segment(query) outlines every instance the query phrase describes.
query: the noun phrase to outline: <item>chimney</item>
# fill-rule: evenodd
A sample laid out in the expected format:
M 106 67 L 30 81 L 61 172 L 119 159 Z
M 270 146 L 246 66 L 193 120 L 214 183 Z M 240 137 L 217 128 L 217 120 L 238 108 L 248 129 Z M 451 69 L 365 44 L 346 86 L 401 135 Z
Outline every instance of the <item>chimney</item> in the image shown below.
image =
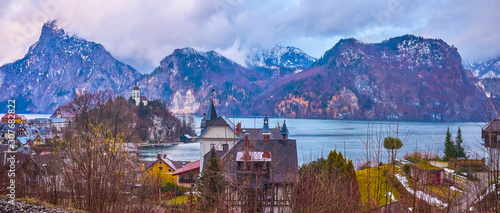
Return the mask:
M 249 135 L 250 134 L 246 133 L 244 135 L 245 144 L 245 148 L 249 148 Z
M 161 160 L 161 153 L 158 153 L 157 155 L 157 159 L 160 160 Z
M 235 134 L 235 135 L 239 135 L 241 130 L 241 123 L 238 123 L 236 127 Z

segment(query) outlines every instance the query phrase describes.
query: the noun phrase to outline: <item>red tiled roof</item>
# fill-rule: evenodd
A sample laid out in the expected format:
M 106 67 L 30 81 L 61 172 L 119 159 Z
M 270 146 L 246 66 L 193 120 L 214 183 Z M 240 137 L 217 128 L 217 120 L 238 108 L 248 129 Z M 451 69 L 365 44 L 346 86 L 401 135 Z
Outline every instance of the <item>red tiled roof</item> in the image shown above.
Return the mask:
M 11 113 L 8 113 L 4 115 L 1 119 L 2 122 L 6 123 L 9 119 L 9 114 Z M 20 117 L 17 113 L 14 113 L 15 119 L 21 119 L 21 115 Z
M 200 161 L 198 160 L 185 165 L 184 167 L 179 169 L 174 173 L 173 174 L 174 176 L 177 175 L 181 174 L 195 170 L 199 170 L 200 168 Z

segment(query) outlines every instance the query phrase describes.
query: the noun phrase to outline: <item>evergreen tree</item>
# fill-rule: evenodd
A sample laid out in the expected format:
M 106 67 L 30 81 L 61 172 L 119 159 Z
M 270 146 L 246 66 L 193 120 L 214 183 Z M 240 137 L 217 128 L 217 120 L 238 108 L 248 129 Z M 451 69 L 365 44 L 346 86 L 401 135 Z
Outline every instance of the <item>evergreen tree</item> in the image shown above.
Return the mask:
M 463 140 L 461 130 L 459 126 L 458 128 L 457 135 L 455 140 L 456 146 L 455 144 L 456 158 L 464 157 L 465 159 L 466 155 L 464 148 L 462 144 L 463 144 Z
M 200 193 L 201 212 L 213 212 L 217 210 L 222 199 L 225 188 L 225 183 L 224 178 L 222 175 L 222 167 L 220 161 L 216 155 L 215 147 L 212 147 L 208 164 L 203 170 L 201 177 L 199 178 L 198 189 Z
M 455 149 L 455 145 L 452 139 L 451 140 L 452 136 L 448 127 L 444 144 L 444 155 L 443 159 L 444 161 L 448 161 L 455 158 L 455 153 L 456 155 Z

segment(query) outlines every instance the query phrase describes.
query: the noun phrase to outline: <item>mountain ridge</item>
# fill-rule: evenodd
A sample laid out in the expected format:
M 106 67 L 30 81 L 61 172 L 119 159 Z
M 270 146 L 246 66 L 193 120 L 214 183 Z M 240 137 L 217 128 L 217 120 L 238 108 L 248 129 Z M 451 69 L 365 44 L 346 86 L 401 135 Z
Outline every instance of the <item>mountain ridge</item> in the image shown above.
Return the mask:
M 0 97 L 0 102 L 4 103 L 11 98 L 15 98 L 19 101 L 18 112 L 50 112 L 56 108 L 70 101 L 76 93 L 83 91 L 111 90 L 118 91 L 124 86 L 129 84 L 141 75 L 133 68 L 115 59 L 102 45 L 67 35 L 63 29 L 57 28 L 55 21 L 44 24 L 39 40 L 31 46 L 24 57 L 12 63 L 8 63 L 0 67 L 1 83 L 0 88 L 6 95 Z M 34 88 L 44 88 L 44 90 Z
M 430 39 L 412 35 L 397 36 L 378 43 L 367 44 L 352 38 L 342 39 L 316 60 L 297 48 L 276 46 L 270 49 L 257 51 L 251 66 L 245 67 L 213 51 L 198 51 L 189 47 L 177 49 L 162 59 L 160 63 L 151 73 L 142 75 L 133 68 L 117 60 L 100 44 L 69 36 L 52 21 L 43 25 L 40 40 L 33 44 L 23 58 L 0 67 L 1 88 L 8 92 L 0 100 L 4 102 L 15 94 L 27 111 L 49 113 L 58 105 L 64 105 L 76 94 L 82 91 L 113 90 L 126 97 L 130 96 L 131 88 L 137 83 L 143 95 L 150 99 L 160 99 L 168 102 L 171 112 L 202 115 L 208 106 L 211 90 L 215 89 L 215 105 L 222 114 L 247 115 L 260 115 L 265 114 L 290 117 L 308 117 L 346 119 L 389 119 L 400 118 L 404 120 L 471 120 L 477 112 L 479 103 L 486 98 L 486 93 L 472 73 L 462 65 L 462 59 L 456 48 L 439 39 Z M 23 75 L 14 87 L 11 82 L 16 80 L 7 74 Z M 39 90 L 39 85 L 47 89 L 43 91 Z

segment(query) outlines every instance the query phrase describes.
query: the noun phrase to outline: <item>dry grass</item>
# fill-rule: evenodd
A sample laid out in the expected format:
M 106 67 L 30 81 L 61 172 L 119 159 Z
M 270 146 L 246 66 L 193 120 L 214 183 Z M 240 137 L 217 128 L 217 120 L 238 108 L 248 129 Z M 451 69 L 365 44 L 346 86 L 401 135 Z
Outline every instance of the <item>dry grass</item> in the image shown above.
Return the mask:
M 360 192 L 362 201 L 364 204 L 368 204 L 368 206 L 374 207 L 373 204 L 377 207 L 383 206 L 391 202 L 390 198 L 386 200 L 386 192 L 391 192 L 395 199 L 395 200 L 399 200 L 399 192 L 392 185 L 387 179 L 384 174 L 384 171 L 392 171 L 392 165 L 384 165 L 382 166 L 369 168 L 369 169 L 360 170 L 356 171 L 356 178 L 358 182 Z M 369 181 L 367 177 L 369 173 L 370 174 Z

